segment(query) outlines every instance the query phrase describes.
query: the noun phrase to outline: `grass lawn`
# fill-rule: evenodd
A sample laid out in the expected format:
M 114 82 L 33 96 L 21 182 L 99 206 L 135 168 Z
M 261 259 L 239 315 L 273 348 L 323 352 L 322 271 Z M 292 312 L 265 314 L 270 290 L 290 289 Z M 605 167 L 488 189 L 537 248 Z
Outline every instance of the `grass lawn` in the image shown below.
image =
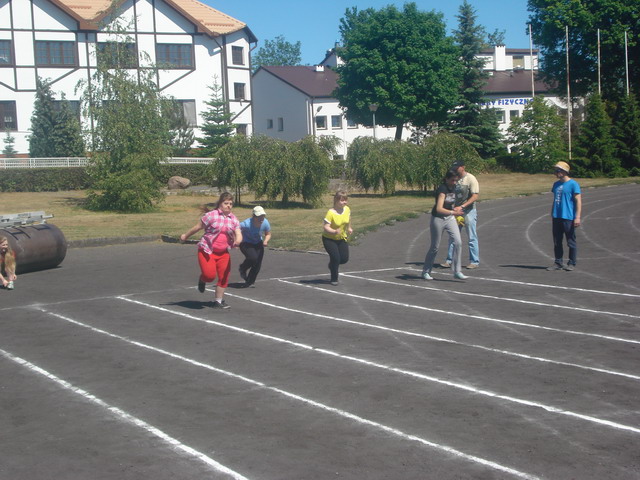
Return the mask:
M 43 210 L 55 216 L 47 222 L 57 225 L 63 232 L 68 241 L 91 238 L 165 235 L 178 236 L 197 223 L 200 216 L 199 204 L 217 201 L 217 195 L 212 196 L 191 194 L 168 195 L 165 202 L 152 212 L 141 214 L 125 214 L 106 212 L 92 212 L 83 208 L 85 194 L 83 191 L 24 193 L 0 193 L 0 215 L 4 214 Z M 242 204 L 234 206 L 234 213 L 241 221 L 250 216 L 252 207 L 259 203 L 265 206 L 272 227 L 273 235 L 270 245 L 276 248 L 310 250 L 323 250 L 320 239 L 323 216 L 332 204 L 332 194 L 324 196 L 321 207 L 313 208 L 299 203 L 284 209 L 277 203 L 271 206 L 265 202 L 257 202 L 251 194 L 241 196 Z M 431 210 L 434 202 L 433 197 L 424 197 L 415 192 L 402 191 L 390 197 L 347 189 L 350 193 L 349 205 L 352 211 L 352 221 L 356 235 L 376 228 L 381 224 L 413 217 Z M 532 175 L 513 173 L 509 174 L 484 174 L 478 176 L 481 189 L 481 200 L 536 194 L 549 191 L 555 179 L 553 175 L 543 174 Z M 628 183 L 638 183 L 638 177 L 623 179 L 577 179 L 583 188 Z

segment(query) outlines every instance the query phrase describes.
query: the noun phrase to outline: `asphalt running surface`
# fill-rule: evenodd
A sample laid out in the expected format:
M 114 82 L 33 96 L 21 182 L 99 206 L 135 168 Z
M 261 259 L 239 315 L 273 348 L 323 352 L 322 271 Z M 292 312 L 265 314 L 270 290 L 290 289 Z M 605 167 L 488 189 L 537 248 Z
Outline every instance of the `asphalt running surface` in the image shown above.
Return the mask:
M 330 286 L 326 254 L 268 250 L 255 288 L 242 289 L 237 269 L 242 255 L 232 252 L 232 283 L 225 296 L 231 310 L 212 309 L 213 285 L 202 295 L 196 290 L 198 271 L 195 245 L 152 243 L 70 249 L 60 268 L 21 275 L 14 291 L 0 290 L 0 480 L 251 479 L 259 480 L 392 479 L 640 479 L 640 184 L 583 190 L 583 225 L 578 232 L 578 266 L 573 272 L 545 270 L 553 261 L 549 194 L 479 203 L 480 266 L 463 281 L 453 279 L 450 270 L 435 269 L 433 282 L 419 277 L 429 238 L 429 215 L 378 229 L 351 248 L 351 261 L 342 267 L 339 286 Z M 437 261 L 442 260 L 447 241 L 443 241 Z M 353 225 L 358 229 L 358 210 L 353 211 Z M 464 246 L 463 266 L 468 263 L 468 249 Z M 425 211 L 434 200 L 425 198 Z

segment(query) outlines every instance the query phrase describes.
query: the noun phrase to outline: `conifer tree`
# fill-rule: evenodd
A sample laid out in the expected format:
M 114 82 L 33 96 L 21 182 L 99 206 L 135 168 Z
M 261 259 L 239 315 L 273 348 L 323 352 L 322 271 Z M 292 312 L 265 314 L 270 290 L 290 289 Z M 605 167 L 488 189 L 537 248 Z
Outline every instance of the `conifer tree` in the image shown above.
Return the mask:
M 2 154 L 7 158 L 14 158 L 18 152 L 14 149 L 15 139 L 7 128 L 5 137 L 2 142 L 6 145 L 2 151 Z
M 34 158 L 49 157 L 67 157 L 84 155 L 84 144 L 79 121 L 70 108 L 63 95 L 58 109 L 56 108 L 54 95 L 50 85 L 38 78 L 36 90 L 36 97 L 31 122 L 31 134 L 29 138 L 29 155 Z
M 614 127 L 614 137 L 616 144 L 616 157 L 620 160 L 622 168 L 626 169 L 631 175 L 640 175 L 640 108 L 635 94 L 630 94 L 629 96 L 621 100 L 617 109 Z
M 574 150 L 575 154 L 573 162 L 576 168 L 576 173 L 581 176 L 614 176 L 620 173 L 620 161 L 615 156 L 615 144 L 612 134 L 612 123 L 601 97 L 597 94 L 592 94 L 589 98 L 585 110 L 585 119 L 580 126 Z
M 459 105 L 449 116 L 450 131 L 459 135 L 471 143 L 478 152 L 482 158 L 494 157 L 505 148 L 501 141 L 501 135 L 494 110 L 482 107 L 484 95 L 483 88 L 486 84 L 489 75 L 484 69 L 485 60 L 477 57 L 484 45 L 485 31 L 483 27 L 476 24 L 476 13 L 474 8 L 465 0 L 460 7 L 458 18 L 459 24 L 454 36 L 461 52 L 460 57 L 464 70 L 459 96 Z
M 205 123 L 200 127 L 204 135 L 196 140 L 202 144 L 202 152 L 204 156 L 214 156 L 217 150 L 229 142 L 235 130 L 235 126 L 232 122 L 232 116 L 228 107 L 228 102 L 224 100 L 222 93 L 222 88 L 218 83 L 216 78 L 213 85 L 208 88 L 211 90 L 211 98 L 204 103 L 210 108 L 201 113 Z

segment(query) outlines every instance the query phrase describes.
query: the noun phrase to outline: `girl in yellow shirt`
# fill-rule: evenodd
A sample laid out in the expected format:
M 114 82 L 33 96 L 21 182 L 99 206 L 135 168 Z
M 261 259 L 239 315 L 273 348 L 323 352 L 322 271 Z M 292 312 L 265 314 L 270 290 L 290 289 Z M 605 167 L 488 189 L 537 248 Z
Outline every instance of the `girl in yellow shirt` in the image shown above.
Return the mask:
M 346 264 L 349 259 L 349 249 L 347 241 L 348 236 L 352 234 L 353 230 L 351 226 L 350 209 L 347 205 L 348 201 L 348 196 L 346 192 L 341 190 L 337 192 L 334 197 L 334 204 L 333 208 L 329 209 L 324 219 L 322 239 L 324 247 L 330 258 L 329 266 L 331 277 L 330 281 L 332 285 L 338 285 L 339 265 Z

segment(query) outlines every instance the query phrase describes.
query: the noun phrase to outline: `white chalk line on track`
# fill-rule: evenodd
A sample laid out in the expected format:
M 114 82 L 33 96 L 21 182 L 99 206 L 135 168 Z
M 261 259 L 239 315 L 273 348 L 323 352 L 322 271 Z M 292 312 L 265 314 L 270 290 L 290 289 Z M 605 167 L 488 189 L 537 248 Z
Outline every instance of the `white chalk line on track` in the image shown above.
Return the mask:
M 373 324 L 301 310 L 283 306 L 235 294 L 226 293 L 227 296 L 240 299 L 257 304 L 290 312 L 333 321 L 355 325 L 361 327 L 371 328 L 392 333 L 410 336 L 423 339 L 482 350 L 492 353 L 516 357 L 528 360 L 532 360 L 555 365 L 571 367 L 600 373 L 628 378 L 633 380 L 640 381 L 640 376 L 632 374 L 567 362 L 559 361 L 541 357 L 528 355 L 515 352 L 488 347 L 476 344 L 472 344 L 435 336 Z
M 565 309 L 587 313 L 594 313 L 604 315 L 620 316 L 629 318 L 640 319 L 640 316 L 630 314 L 577 307 L 531 301 L 507 297 L 501 297 L 483 294 L 469 292 L 444 289 L 433 287 L 429 287 L 425 285 L 416 285 L 379 279 L 363 277 L 347 273 L 341 274 L 346 277 L 368 281 L 376 283 L 380 283 L 402 287 L 406 287 L 427 290 L 473 297 L 484 298 L 500 301 L 526 304 L 551 308 Z
M 239 327 L 173 310 L 125 297 L 115 297 L 122 300 L 167 313 L 227 329 L 248 335 L 266 339 L 279 343 L 286 344 L 303 350 L 315 352 L 383 370 L 400 374 L 425 381 L 444 385 L 475 394 L 502 400 L 512 403 L 544 410 L 548 412 L 586 421 L 620 430 L 631 432 L 635 434 L 640 434 L 640 428 L 566 410 L 556 407 L 536 402 L 500 394 L 491 391 L 480 389 L 464 384 L 450 381 L 408 370 L 389 366 L 353 356 L 345 355 L 329 350 L 275 336 L 253 331 Z
M 0 348 L 0 355 L 17 364 L 24 367 L 33 372 L 43 376 L 64 388 L 105 409 L 118 418 L 128 423 L 140 428 L 165 442 L 175 449 L 191 456 L 211 467 L 218 472 L 223 473 L 237 480 L 247 480 L 247 478 L 223 465 L 204 454 L 184 444 L 157 428 L 138 418 L 131 415 L 119 408 L 111 405 L 85 390 L 74 385 L 64 380 L 28 361 L 16 356 Z
M 636 340 L 610 336 L 599 334 L 571 330 L 567 330 L 551 327 L 495 318 L 484 316 L 457 312 L 404 303 L 385 299 L 368 297 L 347 292 L 340 290 L 335 290 L 297 283 L 286 280 L 278 280 L 284 283 L 304 288 L 316 289 L 329 294 L 347 296 L 380 303 L 384 303 L 409 308 L 455 316 L 471 319 L 513 325 L 528 328 L 537 329 L 561 333 L 565 334 L 592 337 L 600 339 L 640 345 L 640 340 Z
M 473 463 L 480 464 L 489 468 L 507 473 L 516 477 L 531 480 L 537 480 L 537 477 L 477 456 L 468 454 L 451 447 L 433 442 L 412 434 L 405 433 L 400 430 L 359 416 L 351 413 L 298 395 L 276 387 L 270 386 L 260 381 L 192 359 L 149 345 L 83 323 L 65 316 L 39 308 L 42 312 L 81 327 L 86 328 L 93 332 L 108 336 L 144 349 L 165 355 L 192 365 L 236 379 L 303 403 L 351 420 L 359 424 L 369 426 L 408 441 L 415 442 Z M 309 346 L 250 331 L 201 318 L 181 312 L 171 310 L 124 297 L 113 297 L 115 298 L 193 320 L 202 321 L 245 333 L 278 341 L 308 350 L 329 353 L 329 351 L 319 350 Z

